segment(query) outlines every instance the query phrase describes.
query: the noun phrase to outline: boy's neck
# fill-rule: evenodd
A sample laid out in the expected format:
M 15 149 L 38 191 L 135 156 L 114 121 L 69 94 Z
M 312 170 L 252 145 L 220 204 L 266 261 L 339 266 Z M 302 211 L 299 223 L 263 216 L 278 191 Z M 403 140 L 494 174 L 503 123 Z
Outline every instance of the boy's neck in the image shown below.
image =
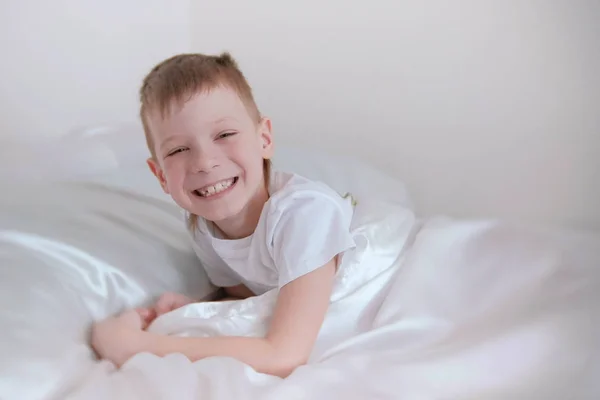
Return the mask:
M 253 234 L 259 221 L 263 208 L 269 197 L 269 195 L 266 187 L 262 187 L 250 200 L 244 209 L 237 215 L 231 218 L 214 223 L 215 227 L 221 232 L 224 238 L 233 240 L 240 239 L 250 236 Z

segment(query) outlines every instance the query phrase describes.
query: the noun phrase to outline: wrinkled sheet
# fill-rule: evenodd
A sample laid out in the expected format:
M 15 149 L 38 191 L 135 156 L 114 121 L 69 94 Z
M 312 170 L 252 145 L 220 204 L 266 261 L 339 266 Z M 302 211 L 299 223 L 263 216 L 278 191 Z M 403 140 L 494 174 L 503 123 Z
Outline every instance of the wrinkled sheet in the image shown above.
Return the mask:
M 108 362 L 101 362 L 68 399 L 237 399 L 590 399 L 599 398 L 600 300 L 600 239 L 590 235 L 550 232 L 494 222 L 474 222 L 433 219 L 407 230 L 393 231 L 394 221 L 378 225 L 378 232 L 365 232 L 364 240 L 339 274 L 330 310 L 309 363 L 283 379 L 258 373 L 234 358 L 214 357 L 192 363 L 179 353 L 162 358 L 144 353 L 136 355 L 117 371 Z M 261 296 L 236 302 L 193 304 L 158 318 L 149 330 L 163 334 L 204 336 L 215 335 L 263 335 L 277 294 L 269 292 Z
M 176 291 L 198 299 L 212 298 L 216 293 L 191 246 L 183 222 L 183 215 L 176 207 L 153 196 L 138 194 L 95 183 L 50 183 L 35 185 L 20 185 L 4 182 L 0 202 L 0 400 L 29 400 L 64 399 L 61 395 L 96 365 L 96 361 L 89 346 L 89 328 L 92 322 L 125 309 L 150 304 L 164 291 Z

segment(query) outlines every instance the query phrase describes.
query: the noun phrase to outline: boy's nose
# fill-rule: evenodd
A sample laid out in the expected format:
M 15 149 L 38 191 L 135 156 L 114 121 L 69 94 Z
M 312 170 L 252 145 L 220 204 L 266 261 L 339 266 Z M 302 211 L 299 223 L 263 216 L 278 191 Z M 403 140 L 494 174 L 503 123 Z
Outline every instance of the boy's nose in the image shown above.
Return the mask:
M 191 160 L 190 170 L 194 173 L 203 172 L 208 172 L 218 166 L 217 159 L 214 155 L 205 151 L 198 150 L 192 155 Z

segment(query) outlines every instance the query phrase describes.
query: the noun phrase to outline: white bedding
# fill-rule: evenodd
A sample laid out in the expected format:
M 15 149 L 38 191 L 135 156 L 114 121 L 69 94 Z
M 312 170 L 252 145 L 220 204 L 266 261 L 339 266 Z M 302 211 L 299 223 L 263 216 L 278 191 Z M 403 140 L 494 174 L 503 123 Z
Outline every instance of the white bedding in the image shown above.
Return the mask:
M 600 395 L 597 381 L 600 315 L 600 243 L 599 238 L 573 235 L 566 236 L 492 222 L 462 222 L 436 218 L 419 227 L 405 209 L 388 205 L 370 211 L 356 226 L 364 233 L 362 247 L 350 256 L 356 261 L 339 274 L 333 302 L 309 365 L 301 367 L 285 380 L 257 373 L 237 360 L 217 357 L 192 363 L 179 354 L 161 358 L 148 354 L 138 354 L 117 372 L 104 362 L 69 399 L 249 399 L 593 399 Z M 270 292 L 260 297 L 229 303 L 193 304 L 159 318 L 149 329 L 164 334 L 187 335 L 260 335 L 265 332 L 276 293 Z
M 148 303 L 165 291 L 175 290 L 197 298 L 207 298 L 215 293 L 188 242 L 187 235 L 182 229 L 180 212 L 168 204 L 149 197 L 97 184 L 61 183 L 26 185 L 4 183 L 0 203 L 0 400 L 62 398 L 60 394 L 94 366 L 87 335 L 91 322 L 128 308 Z
M 206 298 L 215 293 L 187 242 L 180 214 L 145 169 L 138 131 L 132 140 L 115 135 L 121 151 L 102 146 L 102 141 L 66 147 L 57 144 L 51 154 L 77 153 L 76 165 L 65 162 L 56 167 L 49 159 L 32 166 L 45 149 L 32 152 L 36 157 L 18 157 L 21 163 L 17 177 L 2 167 L 0 211 L 0 399 L 360 399 L 600 399 L 600 339 L 600 236 L 556 230 L 546 231 L 492 221 L 462 221 L 440 218 L 416 222 L 403 184 L 360 163 L 283 149 L 275 166 L 325 181 L 340 192 L 350 191 L 359 199 L 359 217 L 353 227 L 362 231 L 364 240 L 351 256 L 354 261 L 340 271 L 331 308 L 310 361 L 285 380 L 257 373 L 236 360 L 216 357 L 192 363 L 179 354 L 160 358 L 147 354 L 136 355 L 118 372 L 108 363 L 94 360 L 86 341 L 90 322 L 123 309 L 148 302 L 165 290 Z M 166 334 L 189 335 L 243 334 L 256 335 L 264 333 L 276 293 L 237 302 L 193 304 L 159 318 L 149 329 Z M 72 183 L 52 182 L 56 175 Z

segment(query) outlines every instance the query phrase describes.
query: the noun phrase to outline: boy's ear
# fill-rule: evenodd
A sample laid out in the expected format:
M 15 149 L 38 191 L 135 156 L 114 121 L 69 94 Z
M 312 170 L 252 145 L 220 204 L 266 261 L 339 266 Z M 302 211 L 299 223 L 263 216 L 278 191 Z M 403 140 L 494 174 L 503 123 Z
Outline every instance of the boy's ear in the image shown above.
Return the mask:
M 262 141 L 262 155 L 264 159 L 268 159 L 272 158 L 274 152 L 274 148 L 272 132 L 272 126 L 271 121 L 268 117 L 263 117 L 259 126 L 260 132 L 259 130 L 260 137 Z
M 148 158 L 147 163 L 150 169 L 154 175 L 155 175 L 159 182 L 163 190 L 166 194 L 170 194 L 169 193 L 166 180 L 163 172 L 159 164 L 152 158 Z

